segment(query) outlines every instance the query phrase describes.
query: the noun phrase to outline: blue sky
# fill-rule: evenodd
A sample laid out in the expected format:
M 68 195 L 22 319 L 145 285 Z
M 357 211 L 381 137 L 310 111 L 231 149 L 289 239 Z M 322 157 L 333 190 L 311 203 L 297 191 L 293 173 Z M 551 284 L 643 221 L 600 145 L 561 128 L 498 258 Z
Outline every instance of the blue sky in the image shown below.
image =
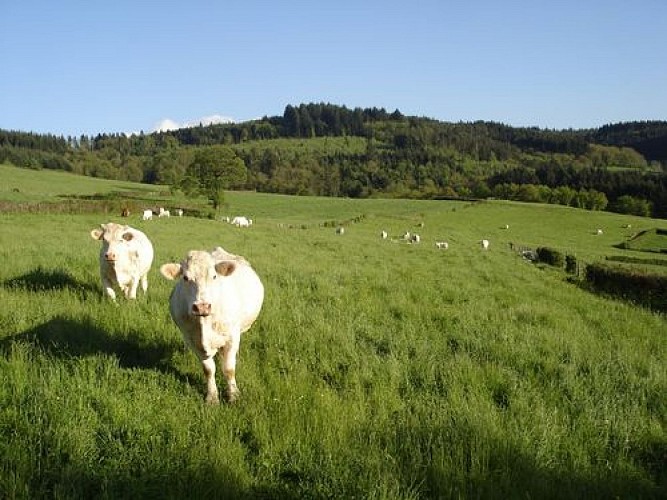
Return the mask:
M 380 107 L 449 122 L 491 120 L 512 125 L 562 129 L 595 127 L 620 121 L 667 119 L 667 0 L 556 0 L 542 1 L 442 0 L 230 1 L 113 0 L 109 1 L 0 0 L 0 128 L 67 135 L 144 131 L 210 120 L 243 120 L 282 114 L 286 104 L 325 102 L 351 107 Z

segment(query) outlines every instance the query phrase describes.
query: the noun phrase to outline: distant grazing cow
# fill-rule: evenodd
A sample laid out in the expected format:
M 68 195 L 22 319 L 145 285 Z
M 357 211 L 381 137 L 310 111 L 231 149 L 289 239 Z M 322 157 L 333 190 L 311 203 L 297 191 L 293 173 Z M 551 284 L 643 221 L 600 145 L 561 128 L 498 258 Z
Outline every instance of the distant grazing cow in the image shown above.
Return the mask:
M 603 234 L 603 230 L 599 228 L 597 229 L 595 234 L 597 235 L 601 235 Z
M 218 246 L 213 252 L 199 251 L 190 251 L 183 262 L 163 264 L 160 269 L 162 275 L 168 279 L 177 281 L 170 297 L 170 314 L 180 329 L 186 343 L 201 361 L 207 384 L 206 402 L 213 404 L 220 403 L 215 378 L 216 367 L 215 356 L 221 349 L 223 371 L 227 384 L 227 400 L 233 403 L 239 395 L 235 377 L 236 358 L 240 343 L 241 334 L 250 328 L 260 313 L 264 297 L 264 288 L 260 279 L 248 262 L 242 257 L 230 254 Z
M 183 215 L 183 210 L 179 208 L 179 209 L 176 210 L 176 212 L 177 216 L 182 217 Z
M 114 286 L 119 287 L 127 299 L 136 299 L 137 288 L 140 282 L 145 295 L 148 285 L 147 276 L 153 260 L 153 247 L 150 241 L 144 233 L 129 226 L 113 223 L 101 224 L 100 229 L 93 229 L 90 234 L 93 239 L 103 241 L 99 257 L 101 280 L 106 293 L 114 301 L 116 297 Z
M 441 249 L 448 249 L 448 242 L 444 241 L 436 241 L 435 244 L 436 248 Z
M 121 216 L 124 217 L 129 217 L 130 215 L 130 210 L 126 207 L 122 209 Z
M 628 225 L 627 223 L 624 227 L 627 229 L 632 228 L 632 225 L 628 223 Z
M 336 234 L 340 235 L 344 235 L 345 233 L 345 228 L 343 227 L 340 227 L 336 228 Z
M 507 229 L 505 230 L 509 229 L 509 224 L 505 224 L 504 229 Z
M 484 239 L 480 242 L 483 250 L 488 250 L 490 244 L 489 240 L 485 239 Z
M 388 235 L 387 231 L 382 230 L 380 235 L 382 239 L 387 239 L 388 237 Z
M 159 208 L 158 217 L 170 217 L 170 211 L 168 210 L 166 210 L 162 207 Z
M 419 234 L 412 234 L 410 238 L 410 243 L 420 243 L 421 239 Z
M 142 220 L 146 221 L 147 220 L 152 220 L 153 216 L 153 211 L 149 209 L 145 210 L 144 209 L 142 216 Z
M 410 241 L 411 237 L 411 233 L 409 232 L 405 232 L 402 237 L 403 240 Z
M 251 220 L 244 216 L 237 216 L 232 219 L 231 224 L 232 224 L 238 227 L 249 227 L 251 224 Z

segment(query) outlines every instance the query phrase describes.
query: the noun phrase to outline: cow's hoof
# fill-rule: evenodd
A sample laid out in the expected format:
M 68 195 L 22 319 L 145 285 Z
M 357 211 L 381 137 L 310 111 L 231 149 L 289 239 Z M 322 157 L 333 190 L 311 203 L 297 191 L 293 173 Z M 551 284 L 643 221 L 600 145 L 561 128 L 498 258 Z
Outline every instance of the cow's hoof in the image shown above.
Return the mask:
M 206 403 L 209 405 L 219 405 L 219 399 L 216 393 L 215 395 L 208 394 L 206 397 Z
M 239 396 L 240 395 L 238 390 L 234 391 L 228 391 L 226 396 L 226 400 L 228 404 L 233 404 L 238 400 Z

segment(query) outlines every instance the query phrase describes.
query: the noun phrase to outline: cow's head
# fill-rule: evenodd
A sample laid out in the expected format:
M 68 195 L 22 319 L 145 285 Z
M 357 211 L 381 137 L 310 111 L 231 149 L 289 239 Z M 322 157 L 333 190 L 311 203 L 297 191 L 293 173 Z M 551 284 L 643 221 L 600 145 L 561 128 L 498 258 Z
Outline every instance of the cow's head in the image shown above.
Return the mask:
M 181 300 L 187 300 L 189 313 L 195 316 L 205 317 L 211 314 L 211 304 L 218 280 L 233 274 L 236 269 L 237 264 L 233 261 L 226 260 L 218 261 L 209 253 L 204 251 L 190 251 L 185 260 L 180 263 L 165 263 L 160 268 L 161 275 L 170 280 L 180 280 Z
M 93 239 L 102 241 L 102 254 L 105 260 L 109 262 L 116 262 L 122 256 L 128 254 L 129 250 L 126 245 L 133 240 L 134 236 L 129 227 L 113 223 L 101 224 L 100 228 L 92 230 L 90 234 Z

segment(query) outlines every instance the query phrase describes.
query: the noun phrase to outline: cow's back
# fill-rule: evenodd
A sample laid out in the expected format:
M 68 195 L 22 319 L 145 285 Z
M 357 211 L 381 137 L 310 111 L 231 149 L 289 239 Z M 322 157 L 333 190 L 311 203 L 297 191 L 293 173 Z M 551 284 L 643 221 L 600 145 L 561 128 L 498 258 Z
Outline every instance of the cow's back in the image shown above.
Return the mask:
M 245 260 L 236 262 L 236 268 L 231 275 L 219 278 L 219 283 L 211 299 L 216 320 L 224 324 L 237 324 L 242 332 L 247 331 L 256 320 L 261 310 L 264 298 L 264 287 L 258 276 L 249 264 Z

